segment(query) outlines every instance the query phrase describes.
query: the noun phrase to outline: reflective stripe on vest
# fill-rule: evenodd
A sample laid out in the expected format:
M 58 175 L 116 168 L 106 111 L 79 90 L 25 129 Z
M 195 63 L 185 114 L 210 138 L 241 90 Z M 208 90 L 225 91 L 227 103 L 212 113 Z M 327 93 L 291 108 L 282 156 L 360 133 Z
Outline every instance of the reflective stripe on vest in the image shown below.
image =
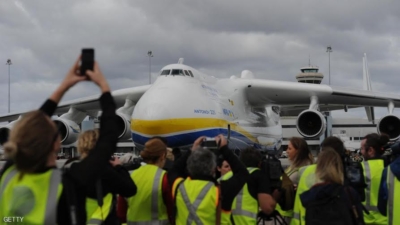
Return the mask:
M 248 224 L 251 223 L 256 223 L 257 216 L 258 210 L 258 199 L 254 199 L 251 195 L 248 190 L 248 186 L 249 185 L 245 184 L 233 202 L 232 213 L 235 223 L 239 224 L 244 223 Z M 246 169 L 250 172 L 250 174 L 259 168 L 254 168 L 250 167 Z M 249 210 L 244 209 L 244 205 L 248 207 L 252 207 L 252 205 L 254 210 L 253 212 Z M 245 217 L 247 218 L 238 218 L 241 216 Z M 246 198 L 245 202 L 242 198 Z
M 28 224 L 36 224 L 38 223 L 46 225 L 52 225 L 56 224 L 57 209 L 58 201 L 61 191 L 59 187 L 61 183 L 61 171 L 57 169 L 50 170 L 44 173 L 36 174 L 24 174 L 23 178 L 19 179 L 19 171 L 13 166 L 6 171 L 5 176 L 1 183 L 0 198 L 0 214 L 11 216 L 19 216 L 24 217 L 24 222 Z M 43 198 L 38 199 L 38 196 L 35 196 L 35 191 L 40 193 L 39 189 L 41 190 L 45 189 L 48 195 L 44 196 L 46 200 L 45 204 L 39 204 L 35 201 L 43 201 Z M 48 184 L 48 186 L 44 188 L 43 183 L 33 182 L 30 178 L 35 179 L 35 178 Z M 40 210 L 36 209 L 34 215 L 31 213 L 36 207 L 40 207 Z M 21 190 L 21 194 L 17 192 Z M 43 180 L 44 177 L 48 180 Z M 30 199 L 27 202 L 26 199 Z M 46 195 L 42 192 L 43 195 Z
M 160 183 L 162 172 L 163 172 L 162 169 L 158 169 L 156 173 L 152 187 L 152 191 L 151 206 L 151 216 L 152 220 L 158 220 L 158 201 L 159 203 L 158 194 L 158 184 Z
M 173 194 L 176 191 L 175 201 L 176 205 L 176 212 L 175 225 L 202 224 L 206 225 L 211 224 L 216 224 L 217 214 L 217 208 L 220 195 L 218 187 L 212 182 L 204 180 L 193 180 L 189 177 L 177 185 L 174 185 Z M 222 210 L 220 215 L 221 225 L 226 224 L 230 224 L 231 211 L 226 211 Z
M 365 189 L 365 201 L 362 203 L 369 212 L 369 214 L 364 212 L 364 220 L 366 224 L 382 224 L 382 225 L 387 223 L 387 217 L 383 216 L 379 211 L 377 206 L 378 202 L 378 198 L 380 183 L 382 176 L 382 172 L 384 168 L 384 161 L 380 159 L 375 159 L 362 162 L 363 171 L 365 179 L 367 186 Z
M 387 207 L 388 213 L 388 224 L 391 225 L 395 225 L 400 224 L 400 216 L 398 213 L 400 209 L 400 182 L 395 176 L 391 170 L 389 165 L 388 168 L 388 176 L 387 174 L 388 192 L 389 192 L 388 199 Z M 396 214 L 393 212 L 397 212 Z
M 194 220 L 195 221 L 197 225 L 201 225 L 203 224 L 199 217 L 198 217 L 196 212 L 201 203 L 201 202 L 205 196 L 214 184 L 212 182 L 208 182 L 206 186 L 204 186 L 195 200 L 193 204 L 191 203 L 185 188 L 184 185 L 179 185 L 178 189 L 181 193 L 183 199 L 187 208 L 189 211 L 189 216 L 187 219 L 187 224 L 191 224 Z
M 316 176 L 315 177 L 316 168 L 316 164 L 311 165 L 299 168 L 299 175 L 300 177 L 296 193 L 294 206 L 293 209 L 293 217 L 290 224 L 293 225 L 305 224 L 305 208 L 304 208 L 300 199 L 300 195 L 311 188 L 313 185 L 317 183 Z
M 110 213 L 113 208 L 113 194 L 109 193 L 107 195 L 103 197 L 103 206 L 99 206 L 97 200 L 95 199 L 90 198 L 86 198 L 86 204 L 87 220 L 87 224 L 94 225 L 101 224 L 102 222 L 106 220 Z
M 144 165 L 137 169 L 132 172 L 131 177 L 134 181 L 137 186 L 137 194 L 132 197 L 128 198 L 127 224 L 131 225 L 154 224 L 167 224 L 168 222 L 167 212 L 162 197 L 162 181 L 165 171 L 154 165 Z
M 368 162 L 369 161 L 365 161 L 361 164 L 363 164 L 364 170 L 364 174 L 366 181 L 367 186 L 365 189 L 366 198 L 365 202 L 365 206 L 367 210 L 372 211 L 376 211 L 378 210 L 376 206 L 371 206 L 371 173 L 370 166 Z
M 2 181 L 2 184 L 0 190 L 0 202 L 2 197 L 2 196 L 5 189 L 7 185 L 11 179 L 12 178 L 19 172 L 14 168 L 5 176 L 3 183 Z M 4 177 L 4 174 L 3 175 Z

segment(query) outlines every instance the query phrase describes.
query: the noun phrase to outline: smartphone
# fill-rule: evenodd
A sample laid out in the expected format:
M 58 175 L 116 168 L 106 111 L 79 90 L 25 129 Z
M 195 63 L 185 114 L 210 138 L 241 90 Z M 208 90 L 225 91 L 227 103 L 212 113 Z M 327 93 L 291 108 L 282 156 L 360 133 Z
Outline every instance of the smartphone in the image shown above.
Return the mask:
M 218 145 L 215 139 L 216 138 L 205 138 L 202 143 L 201 146 L 207 148 L 211 150 L 216 149 L 218 149 Z
M 93 72 L 94 62 L 94 49 L 82 49 L 81 59 L 80 74 L 81 76 L 85 76 L 86 72 L 86 70 L 92 70 Z

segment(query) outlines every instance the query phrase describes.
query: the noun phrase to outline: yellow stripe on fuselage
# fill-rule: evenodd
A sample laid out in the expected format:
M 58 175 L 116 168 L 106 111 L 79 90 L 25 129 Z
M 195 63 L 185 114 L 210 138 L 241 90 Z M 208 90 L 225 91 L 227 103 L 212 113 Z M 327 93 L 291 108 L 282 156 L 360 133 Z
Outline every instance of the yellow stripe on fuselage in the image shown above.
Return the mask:
M 222 119 L 208 118 L 170 118 L 172 119 L 158 120 L 145 120 L 131 119 L 131 130 L 142 134 L 151 136 L 162 135 L 166 135 L 174 133 L 179 133 L 190 132 L 196 130 L 219 128 L 227 129 L 229 123 L 230 125 L 230 129 L 243 135 L 250 139 L 252 141 L 258 143 L 257 139 L 255 138 L 248 132 L 246 130 L 235 124 L 230 124 L 228 121 Z

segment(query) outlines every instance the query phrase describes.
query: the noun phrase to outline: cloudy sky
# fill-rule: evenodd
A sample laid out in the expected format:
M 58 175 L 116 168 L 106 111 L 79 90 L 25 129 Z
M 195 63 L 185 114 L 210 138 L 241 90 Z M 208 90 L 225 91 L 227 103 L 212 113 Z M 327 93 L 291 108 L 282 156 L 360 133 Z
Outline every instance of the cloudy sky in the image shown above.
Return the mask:
M 367 52 L 373 90 L 381 92 L 390 92 L 400 94 L 400 45 L 400 2 L 364 1 L 331 1 L 305 0 L 266 1 L 212 0 L 193 1 L 177 0 L 51 0 L 38 0 L 32 1 L 8 0 L 0 2 L 0 62 L 4 62 L 0 68 L 0 114 L 6 113 L 8 108 L 8 67 L 5 63 L 9 57 L 12 61 L 11 70 L 11 111 L 29 110 L 38 107 L 57 86 L 80 52 L 82 47 L 92 47 L 96 49 L 96 57 L 113 90 L 147 84 L 149 65 L 148 50 L 153 50 L 152 73 L 154 81 L 159 70 L 167 64 L 176 63 L 180 57 L 185 57 L 185 63 L 204 72 L 221 78 L 240 74 L 243 69 L 251 70 L 257 78 L 293 81 L 300 68 L 307 65 L 311 55 L 311 65 L 317 65 L 325 76 L 323 83 L 328 84 L 328 55 L 325 48 L 331 44 L 333 51 L 331 55 L 331 86 L 342 86 L 362 89 L 362 55 Z M 99 90 L 93 85 L 86 83 L 74 87 L 63 100 L 97 94 Z M 333 113 L 337 117 L 366 117 L 362 109 Z M 377 109 L 377 118 L 385 114 L 387 109 Z

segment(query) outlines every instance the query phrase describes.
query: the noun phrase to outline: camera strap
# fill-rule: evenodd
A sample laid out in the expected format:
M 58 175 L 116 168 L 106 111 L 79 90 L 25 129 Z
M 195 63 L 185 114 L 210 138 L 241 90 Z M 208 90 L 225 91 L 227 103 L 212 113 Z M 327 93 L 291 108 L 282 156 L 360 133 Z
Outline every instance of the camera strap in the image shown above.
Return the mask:
M 216 225 L 220 225 L 221 224 L 221 220 L 222 206 L 222 198 L 220 185 L 218 183 L 217 187 L 218 191 L 218 202 L 216 212 Z
M 355 219 L 357 224 L 362 224 L 359 219 L 360 215 L 358 214 L 356 206 L 355 206 L 352 194 L 349 191 L 349 187 L 344 187 L 345 192 L 349 198 L 350 200 L 351 206 L 351 210 Z

